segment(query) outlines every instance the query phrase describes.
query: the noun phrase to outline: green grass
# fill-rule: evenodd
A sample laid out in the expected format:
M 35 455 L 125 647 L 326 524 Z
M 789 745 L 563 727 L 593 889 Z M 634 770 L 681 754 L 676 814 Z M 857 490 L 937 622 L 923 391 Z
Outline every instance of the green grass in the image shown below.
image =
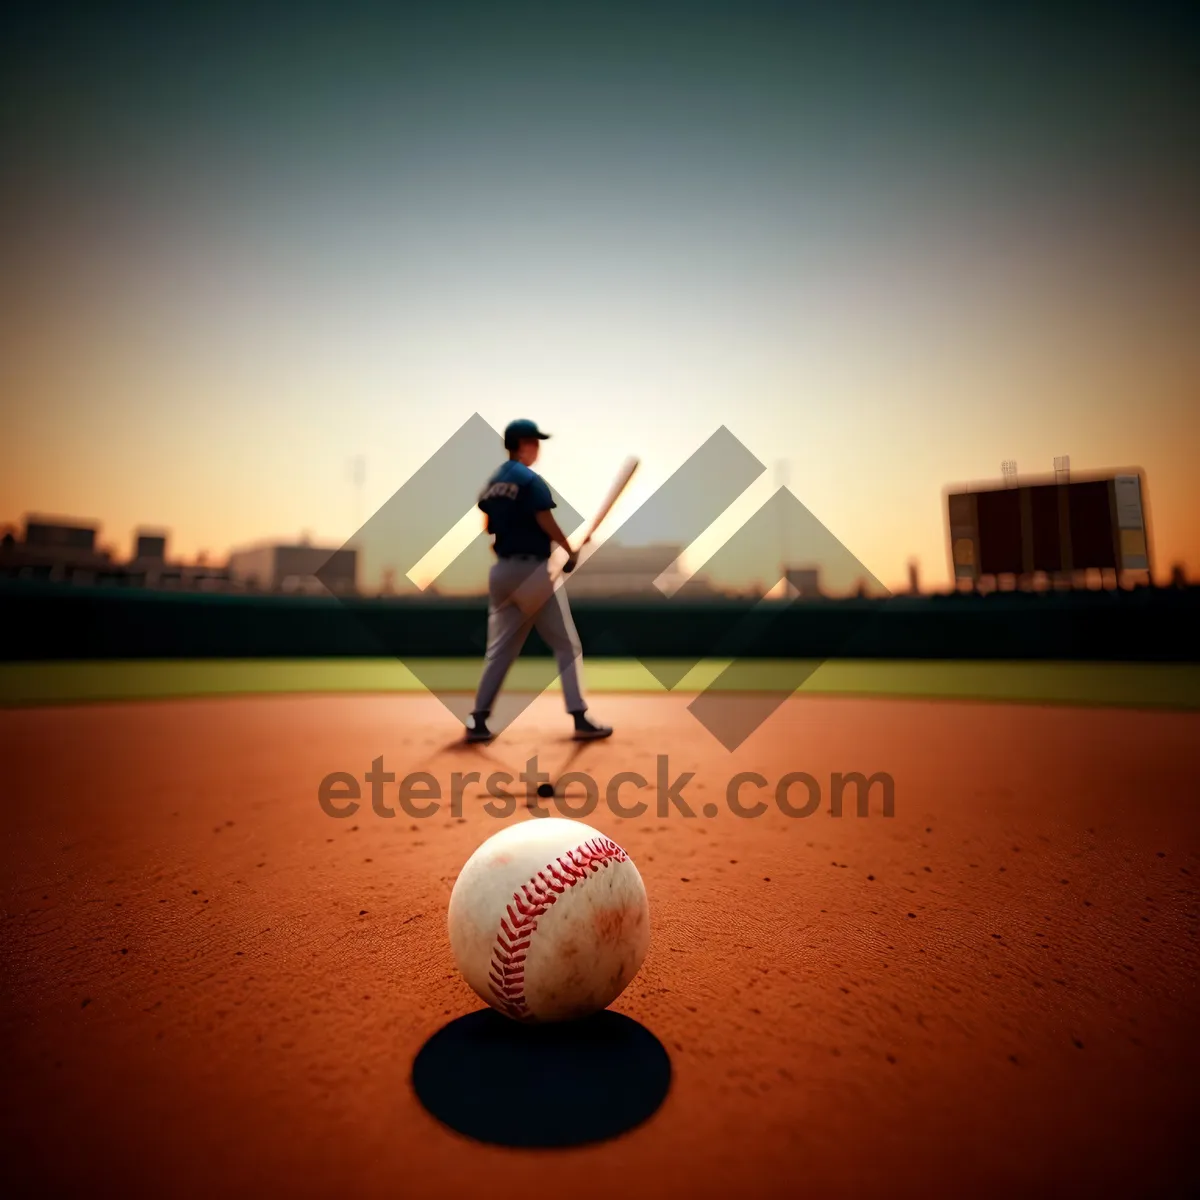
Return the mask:
M 423 692 L 426 685 L 404 664 L 392 659 L 312 660 L 158 660 L 0 663 L 0 705 L 10 706 L 241 695 Z M 976 662 L 827 660 L 815 668 L 800 690 L 803 694 L 883 696 L 1200 710 L 1200 665 L 1054 662 Z M 691 670 L 673 691 L 693 694 L 714 682 L 718 688 L 741 691 L 777 690 L 795 678 L 797 663 L 778 660 L 744 661 L 724 678 L 718 678 L 728 663 L 708 659 Z M 585 663 L 586 686 L 595 693 L 664 693 L 664 689 L 644 665 L 634 660 L 593 659 Z M 418 669 L 436 690 L 472 692 L 477 684 L 481 663 L 476 659 L 425 660 Z M 523 660 L 514 667 L 507 686 L 516 691 L 538 690 L 548 668 L 547 660 Z

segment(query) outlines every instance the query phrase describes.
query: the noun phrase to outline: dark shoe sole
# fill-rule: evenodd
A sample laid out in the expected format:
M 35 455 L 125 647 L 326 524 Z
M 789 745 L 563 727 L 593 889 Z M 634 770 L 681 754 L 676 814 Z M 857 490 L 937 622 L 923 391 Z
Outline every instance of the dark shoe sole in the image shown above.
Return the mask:
M 611 736 L 614 731 L 610 728 L 602 728 L 594 731 L 576 731 L 574 735 L 574 740 L 582 741 L 599 740 Z
M 476 733 L 472 731 L 467 733 L 464 740 L 468 743 L 475 744 L 479 744 L 491 742 L 497 735 L 493 732 L 489 732 L 485 734 Z

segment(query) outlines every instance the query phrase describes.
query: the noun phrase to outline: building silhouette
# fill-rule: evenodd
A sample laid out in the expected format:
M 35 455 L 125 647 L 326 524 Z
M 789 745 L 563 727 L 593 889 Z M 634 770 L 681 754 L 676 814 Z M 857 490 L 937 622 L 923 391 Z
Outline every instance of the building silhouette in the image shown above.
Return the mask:
M 584 559 L 570 579 L 569 587 L 571 598 L 629 597 L 646 594 L 652 587 L 672 596 L 685 582 L 685 574 L 679 569 L 678 560 L 685 548 L 681 545 L 661 543 L 642 545 L 626 545 L 610 540 L 595 555 Z M 707 578 L 701 575 L 694 575 L 687 581 L 686 594 L 715 594 Z M 669 561 L 671 565 L 664 571 L 660 569 L 662 561 Z M 656 587 L 656 580 L 662 580 L 661 590 Z
M 134 535 L 134 552 L 128 561 L 117 561 L 110 550 L 97 546 L 100 522 L 29 515 L 25 516 L 23 537 L 19 540 L 9 531 L 0 541 L 0 576 L 84 585 L 101 585 L 177 589 L 225 590 L 230 584 L 226 570 L 199 563 L 170 562 L 167 553 L 168 534 L 161 529 L 138 529 Z
M 790 588 L 794 590 L 797 596 L 803 599 L 816 598 L 822 595 L 820 583 L 820 568 L 815 566 L 789 568 L 785 569 L 785 578 Z
M 0 545 L 0 571 L 11 577 L 66 581 L 90 581 L 112 566 L 110 553 L 97 547 L 98 522 L 26 514 L 23 535 L 19 540 L 10 533 Z
M 267 541 L 231 551 L 228 560 L 228 570 L 231 581 L 255 590 L 322 595 L 330 593 L 351 594 L 357 591 L 358 559 L 357 551 L 349 548 L 333 548 L 316 546 L 303 539 L 298 543 Z

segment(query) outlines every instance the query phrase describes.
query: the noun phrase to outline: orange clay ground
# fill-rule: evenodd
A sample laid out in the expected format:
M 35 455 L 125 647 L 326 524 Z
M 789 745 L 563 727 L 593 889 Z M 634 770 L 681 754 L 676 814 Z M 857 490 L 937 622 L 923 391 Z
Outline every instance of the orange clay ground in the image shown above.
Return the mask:
M 458 867 L 499 824 L 470 789 L 462 816 L 331 819 L 317 806 L 318 781 L 330 771 L 364 774 L 377 756 L 396 774 L 519 768 L 535 749 L 553 771 L 571 752 L 557 698 L 545 697 L 483 754 L 455 744 L 456 725 L 434 698 L 409 696 L 206 700 L 2 711 L 4 770 L 2 920 L 5 1175 L 42 1194 L 197 1196 L 746 1196 L 1165 1195 L 1200 1177 L 1187 1150 L 1200 1100 L 1200 998 L 1197 991 L 1200 861 L 1200 716 L 1183 714 L 890 700 L 794 698 L 733 755 L 696 724 L 679 697 L 600 697 L 595 714 L 619 726 L 616 738 L 584 748 L 571 765 L 605 780 L 622 769 L 653 775 L 655 754 L 697 775 L 684 794 L 697 806 L 721 801 L 719 817 L 589 818 L 633 855 L 650 893 L 654 941 L 642 971 L 615 1005 L 658 1037 L 672 1057 L 673 1087 L 653 1118 L 613 1141 L 563 1151 L 514 1150 L 471 1142 L 439 1125 L 415 1099 L 409 1072 L 423 1043 L 450 1021 L 481 1006 L 450 960 L 444 913 Z M 872 815 L 736 818 L 723 806 L 724 783 L 735 773 L 886 771 L 895 779 L 895 817 Z

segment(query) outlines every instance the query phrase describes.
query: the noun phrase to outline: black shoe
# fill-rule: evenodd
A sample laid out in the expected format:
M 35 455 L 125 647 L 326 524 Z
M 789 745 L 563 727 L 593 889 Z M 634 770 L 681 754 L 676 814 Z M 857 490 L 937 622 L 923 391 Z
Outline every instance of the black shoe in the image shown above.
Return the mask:
M 575 720 L 575 731 L 574 736 L 575 740 L 595 740 L 609 737 L 614 732 L 611 727 L 594 723 L 583 713 L 578 713 L 573 715 Z
M 469 743 L 480 743 L 489 742 L 494 739 L 495 735 L 488 727 L 486 723 L 486 715 L 472 714 L 467 719 L 465 740 Z

